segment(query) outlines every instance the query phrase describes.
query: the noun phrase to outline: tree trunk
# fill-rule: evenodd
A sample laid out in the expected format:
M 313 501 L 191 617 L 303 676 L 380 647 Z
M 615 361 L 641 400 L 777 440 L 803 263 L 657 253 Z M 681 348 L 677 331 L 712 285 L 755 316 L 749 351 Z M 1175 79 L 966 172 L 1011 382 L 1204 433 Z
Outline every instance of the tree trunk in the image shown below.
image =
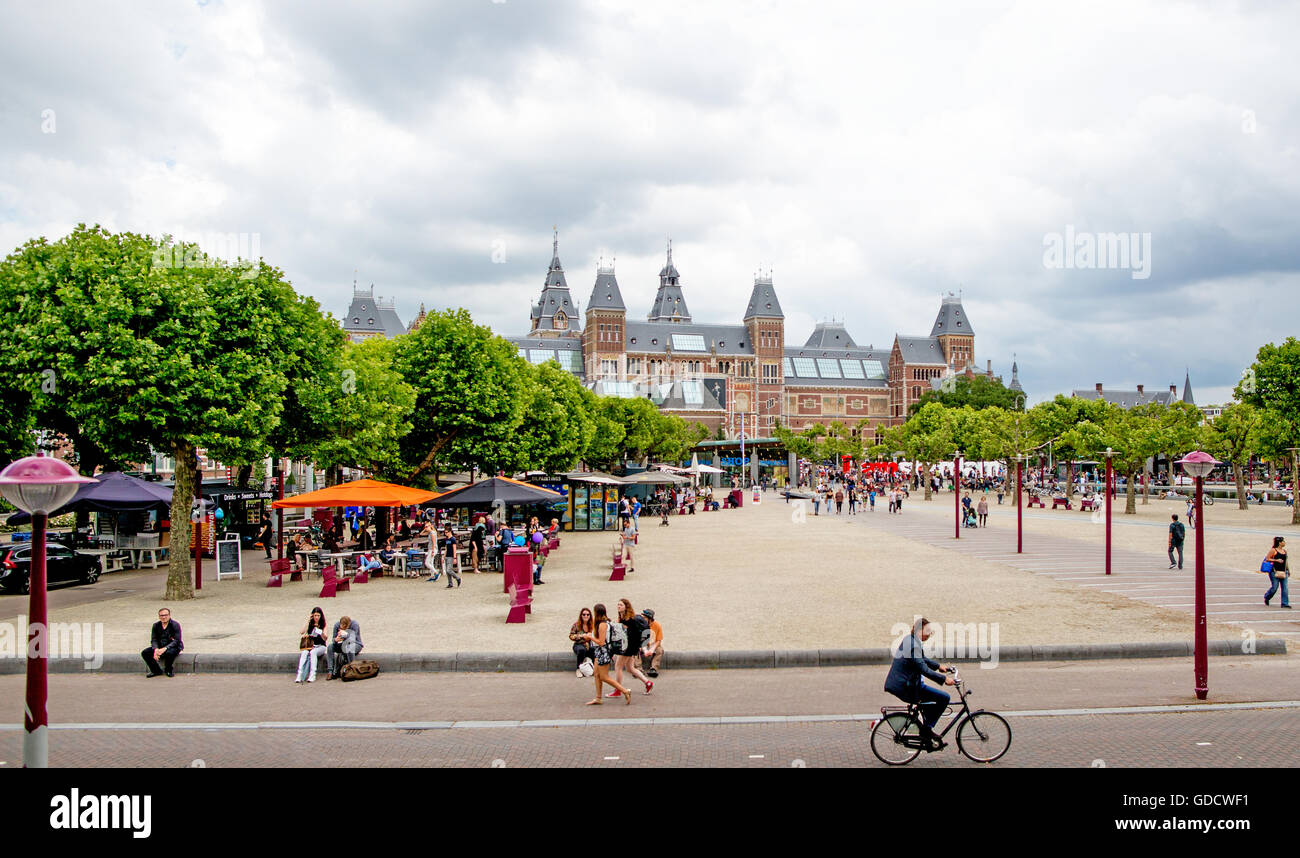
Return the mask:
M 1300 474 L 1300 459 L 1293 453 L 1292 464 L 1292 505 L 1293 511 L 1291 525 L 1300 525 L 1300 481 L 1297 479 Z
M 1143 495 L 1142 504 L 1145 505 L 1149 505 L 1150 484 L 1152 478 L 1150 472 L 1146 471 L 1144 467 Z
M 923 467 L 924 500 L 929 502 L 932 498 L 932 494 L 930 472 L 930 462 L 922 462 Z
M 175 465 L 173 495 L 170 511 L 170 529 L 168 559 L 168 574 L 164 597 L 168 601 L 191 599 L 195 596 L 191 579 L 189 545 L 192 527 L 190 516 L 196 489 L 196 479 L 195 446 L 181 440 L 173 445 L 173 454 Z
M 456 433 L 454 432 L 445 436 L 437 442 L 420 463 L 408 476 L 408 480 L 412 480 L 433 465 L 437 453 L 448 443 L 455 437 Z
M 241 489 L 247 488 L 252 475 L 253 467 L 250 463 L 238 467 L 237 471 L 236 486 Z
M 1136 470 L 1127 474 L 1126 485 L 1126 505 L 1125 514 L 1136 514 L 1136 499 L 1135 484 Z
M 1066 480 L 1067 484 L 1067 488 L 1066 492 L 1067 498 L 1073 498 L 1074 494 L 1073 473 L 1073 462 L 1067 462 L 1067 475 Z
M 1240 465 L 1234 462 L 1232 466 L 1234 475 L 1239 510 L 1248 510 L 1248 504 L 1246 495 L 1245 476 Z

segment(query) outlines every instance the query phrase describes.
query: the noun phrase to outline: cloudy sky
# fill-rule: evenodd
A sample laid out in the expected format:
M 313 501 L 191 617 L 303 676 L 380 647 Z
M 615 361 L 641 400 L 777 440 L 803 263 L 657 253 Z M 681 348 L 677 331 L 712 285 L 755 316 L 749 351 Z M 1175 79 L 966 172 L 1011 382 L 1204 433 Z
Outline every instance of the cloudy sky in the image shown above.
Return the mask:
M 1260 345 L 1295 333 L 1300 286 L 1300 64 L 1294 60 L 1300 5 L 1284 2 L 913 3 L 625 2 L 448 0 L 444 2 L 259 2 L 179 0 L 114 4 L 6 2 L 0 42 L 0 243 L 6 251 L 37 235 L 58 238 L 79 222 L 201 240 L 218 233 L 255 235 L 262 256 L 339 317 L 346 310 L 354 279 L 395 300 L 404 322 L 420 307 L 464 306 L 499 333 L 522 334 L 550 258 L 553 224 L 571 288 L 585 308 L 599 257 L 613 258 L 631 315 L 649 312 L 667 236 L 696 321 L 739 323 L 757 268 L 771 268 L 787 317 L 787 344 L 801 344 L 819 319 L 841 317 L 860 344 L 889 345 L 895 333 L 928 335 L 943 292 L 961 290 L 976 336 L 976 358 L 1007 374 L 1013 352 L 1033 402 L 1076 387 L 1180 384 L 1188 366 L 1199 404 L 1223 400 Z M 1087 250 L 1103 233 L 1130 237 L 1099 254 Z

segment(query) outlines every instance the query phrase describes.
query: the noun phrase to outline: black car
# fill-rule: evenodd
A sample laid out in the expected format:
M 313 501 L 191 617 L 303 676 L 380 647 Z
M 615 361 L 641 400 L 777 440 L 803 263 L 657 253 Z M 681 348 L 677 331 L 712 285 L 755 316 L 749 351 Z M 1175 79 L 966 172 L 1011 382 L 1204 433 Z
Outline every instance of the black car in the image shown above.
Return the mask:
M 79 554 L 57 542 L 46 542 L 47 560 L 46 564 L 47 584 L 74 582 L 85 584 L 93 584 L 100 576 L 100 562 L 96 556 Z M 0 586 L 5 592 L 25 594 L 29 591 L 31 545 L 15 545 L 0 548 Z

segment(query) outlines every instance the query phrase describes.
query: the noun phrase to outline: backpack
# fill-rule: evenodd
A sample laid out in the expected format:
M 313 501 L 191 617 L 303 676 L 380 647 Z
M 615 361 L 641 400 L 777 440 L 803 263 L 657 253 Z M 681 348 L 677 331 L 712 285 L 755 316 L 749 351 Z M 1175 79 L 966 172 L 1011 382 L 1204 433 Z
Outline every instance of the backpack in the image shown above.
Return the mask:
M 379 674 L 379 664 L 372 660 L 356 660 L 344 665 L 340 673 L 343 681 L 352 681 L 371 678 Z
M 611 654 L 623 654 L 627 643 L 627 636 L 626 627 L 621 623 L 611 619 L 607 621 L 607 639 L 606 644 Z
M 1174 522 L 1171 531 L 1173 533 L 1175 542 L 1182 543 L 1185 537 L 1185 530 L 1184 525 L 1180 522 Z

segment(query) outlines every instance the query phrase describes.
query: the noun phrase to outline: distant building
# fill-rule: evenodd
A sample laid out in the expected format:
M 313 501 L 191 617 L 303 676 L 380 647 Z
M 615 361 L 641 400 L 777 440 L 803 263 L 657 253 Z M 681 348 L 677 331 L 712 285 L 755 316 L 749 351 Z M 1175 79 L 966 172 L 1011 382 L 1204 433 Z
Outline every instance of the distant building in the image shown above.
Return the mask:
M 361 342 L 370 338 L 379 336 L 393 338 L 408 331 L 396 313 L 394 300 L 374 296 L 373 283 L 369 289 L 359 289 L 354 282 L 353 297 L 347 313 L 342 321 L 343 330 L 352 342 Z
M 1094 400 L 1103 399 L 1109 403 L 1126 409 L 1142 405 L 1155 403 L 1167 406 L 1179 400 L 1194 405 L 1194 399 L 1190 383 L 1190 374 L 1186 373 L 1183 391 L 1180 399 L 1176 383 L 1169 385 L 1168 389 L 1152 392 L 1146 391 L 1144 385 L 1138 385 L 1135 390 L 1104 388 L 1102 383 L 1097 382 L 1094 389 L 1077 389 L 1072 391 L 1071 397 Z

